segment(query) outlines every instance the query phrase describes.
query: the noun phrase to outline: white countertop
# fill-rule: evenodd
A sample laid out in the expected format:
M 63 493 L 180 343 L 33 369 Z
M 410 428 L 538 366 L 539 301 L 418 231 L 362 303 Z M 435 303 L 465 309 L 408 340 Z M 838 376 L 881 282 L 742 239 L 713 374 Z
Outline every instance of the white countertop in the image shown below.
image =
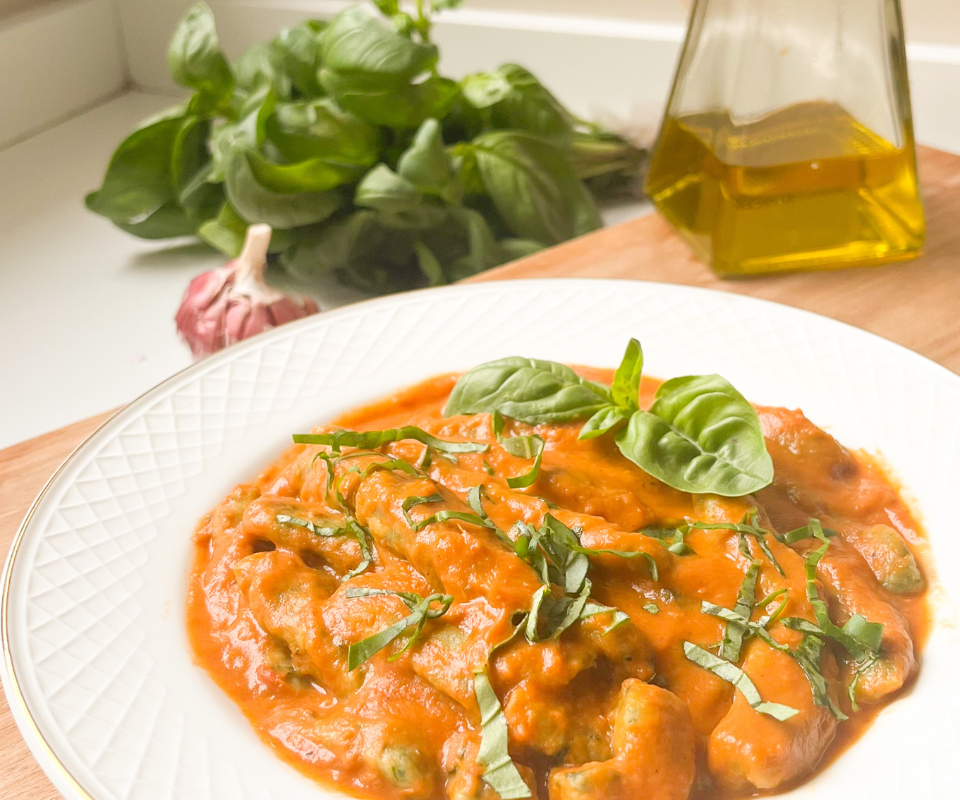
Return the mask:
M 0 152 L 0 229 L 3 233 L 3 250 L 0 254 L 0 374 L 0 449 L 126 403 L 192 362 L 189 350 L 176 336 L 173 318 L 190 278 L 224 262 L 224 257 L 195 242 L 148 242 L 126 234 L 84 208 L 84 193 L 97 188 L 115 145 L 142 119 L 175 101 L 163 96 L 130 92 Z M 333 282 L 310 290 L 324 309 L 363 297 Z M 640 203 L 604 212 L 607 223 L 618 222 L 646 211 Z

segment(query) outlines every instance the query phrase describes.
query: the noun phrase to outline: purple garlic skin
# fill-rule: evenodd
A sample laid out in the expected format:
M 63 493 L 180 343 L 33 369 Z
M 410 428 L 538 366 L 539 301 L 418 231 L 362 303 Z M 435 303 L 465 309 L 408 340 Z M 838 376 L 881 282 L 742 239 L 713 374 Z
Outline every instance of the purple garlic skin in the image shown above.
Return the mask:
M 178 332 L 190 347 L 195 358 L 202 358 L 236 342 L 287 322 L 319 312 L 317 304 L 310 298 L 295 299 L 268 286 L 265 282 L 266 256 L 272 231 L 269 225 L 257 224 L 248 227 L 243 250 L 237 258 L 224 266 L 199 275 L 189 284 L 175 318 Z

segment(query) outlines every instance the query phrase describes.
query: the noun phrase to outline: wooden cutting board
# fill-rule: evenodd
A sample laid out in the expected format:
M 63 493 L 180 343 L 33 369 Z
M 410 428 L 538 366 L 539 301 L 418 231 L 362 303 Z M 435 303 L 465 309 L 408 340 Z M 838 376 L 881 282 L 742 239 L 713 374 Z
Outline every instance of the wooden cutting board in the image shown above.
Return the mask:
M 927 148 L 917 149 L 928 232 L 924 254 L 916 260 L 880 267 L 766 277 L 733 282 L 719 280 L 697 259 L 661 217 L 652 215 L 605 229 L 473 278 L 477 281 L 556 277 L 626 278 L 700 286 L 754 296 L 821 313 L 891 339 L 960 374 L 960 157 Z M 0 553 L 6 554 L 20 522 L 37 493 L 70 452 L 111 415 L 110 411 L 0 451 Z M 33 761 L 4 701 L 0 698 L 0 798 L 7 800 L 52 800 L 60 796 Z

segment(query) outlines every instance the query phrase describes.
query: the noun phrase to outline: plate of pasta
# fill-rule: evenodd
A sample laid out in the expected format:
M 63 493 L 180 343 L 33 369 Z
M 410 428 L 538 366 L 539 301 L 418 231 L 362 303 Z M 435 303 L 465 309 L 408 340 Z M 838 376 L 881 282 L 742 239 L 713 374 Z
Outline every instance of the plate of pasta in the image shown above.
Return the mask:
M 369 798 L 373 800 L 705 800 L 777 792 L 799 797 L 960 795 L 960 777 L 948 766 L 960 745 L 960 702 L 952 677 L 960 646 L 954 600 L 960 593 L 954 493 L 960 482 L 960 378 L 896 344 L 807 312 L 720 292 L 630 281 L 531 280 L 441 288 L 378 299 L 292 323 L 229 348 L 179 373 L 120 411 L 73 454 L 34 502 L 8 559 L 3 579 L 3 685 L 25 740 L 56 786 L 67 798 Z

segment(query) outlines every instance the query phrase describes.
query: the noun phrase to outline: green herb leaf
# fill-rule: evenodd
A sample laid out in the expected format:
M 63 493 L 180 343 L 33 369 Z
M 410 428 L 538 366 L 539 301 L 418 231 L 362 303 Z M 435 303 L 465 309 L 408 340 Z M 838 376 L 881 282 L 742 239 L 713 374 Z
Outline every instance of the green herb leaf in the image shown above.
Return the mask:
M 392 661 L 408 650 L 419 635 L 427 621 L 444 615 L 453 603 L 453 597 L 448 595 L 434 594 L 423 599 L 419 594 L 364 588 L 352 588 L 346 590 L 346 598 L 359 598 L 377 596 L 395 596 L 411 609 L 411 614 L 383 630 L 348 647 L 348 671 L 352 671 L 364 663 L 375 654 L 387 646 L 411 626 L 416 628 L 402 649 L 390 657 Z M 439 604 L 439 608 L 431 609 L 433 603 Z
M 475 514 L 450 510 L 443 510 L 420 521 L 412 526 L 414 531 L 418 531 L 431 524 L 440 523 L 452 520 L 465 522 L 487 528 L 495 528 L 489 520 Z
M 511 488 L 525 488 L 533 484 L 538 479 L 544 448 L 544 439 L 538 435 L 530 435 L 526 436 L 504 438 L 501 443 L 505 450 L 512 455 L 523 458 L 534 458 L 534 463 L 529 471 L 519 476 L 507 478 L 507 485 Z
M 856 662 L 861 662 L 878 653 L 882 638 L 883 624 L 869 622 L 859 615 L 854 615 L 842 629 L 831 621 L 827 604 L 820 598 L 816 585 L 816 569 L 821 559 L 826 553 L 830 544 L 817 520 L 812 519 L 808 525 L 814 536 L 825 543 L 819 548 L 810 552 L 805 561 L 806 587 L 807 598 L 813 608 L 819 628 L 819 634 L 834 640 L 844 647 Z
M 756 687 L 746 674 L 737 666 L 715 655 L 692 643 L 685 641 L 683 645 L 685 654 L 688 660 L 713 673 L 739 690 L 753 709 L 760 713 L 768 715 L 781 721 L 789 719 L 799 712 L 795 709 L 781 704 L 763 701 Z
M 389 443 L 404 440 L 416 440 L 442 453 L 476 453 L 485 452 L 489 447 L 485 444 L 470 442 L 453 442 L 440 439 L 415 426 L 405 426 L 401 428 L 362 432 L 347 430 L 342 430 L 324 434 L 294 434 L 293 441 L 298 444 L 321 445 L 330 446 L 334 452 L 339 452 L 344 447 L 355 447 L 371 449 L 377 448 Z
M 530 789 L 524 782 L 510 756 L 508 748 L 508 728 L 501 706 L 485 671 L 477 671 L 474 676 L 474 688 L 481 716 L 481 742 L 477 759 L 479 764 L 485 768 L 481 778 L 504 800 L 516 800 L 533 796 Z
M 610 403 L 609 390 L 600 384 L 582 379 L 569 367 L 549 361 L 512 357 L 486 363 L 471 370 L 459 379 L 452 392 L 444 410 L 446 416 L 498 411 L 508 417 L 533 424 L 564 422 L 579 418 L 586 418 Z
M 186 119 L 181 108 L 175 106 L 159 117 L 147 122 L 123 141 L 115 152 L 109 164 L 100 189 L 87 195 L 85 203 L 90 210 L 111 220 L 118 225 L 146 238 L 162 238 L 193 233 L 193 227 L 183 210 L 179 208 L 173 177 L 172 162 L 174 144 Z M 140 226 L 154 217 L 163 224 L 151 226 L 147 237 Z
M 640 383 L 643 367 L 643 354 L 641 346 L 637 339 L 631 337 L 621 363 L 615 373 L 611 389 L 612 400 L 619 407 L 629 412 L 639 410 L 639 393 Z
M 205 3 L 201 2 L 193 6 L 182 19 L 173 36 L 167 54 L 168 65 L 173 78 L 178 84 L 196 90 L 213 106 L 223 103 L 232 91 L 234 83 L 232 71 L 220 48 L 216 34 L 213 13 Z
M 288 515 L 275 515 L 275 521 L 281 524 L 289 524 L 304 528 L 315 535 L 322 537 L 337 537 L 347 535 L 351 535 L 352 531 L 345 527 L 325 526 L 318 525 L 310 521 Z
M 412 527 L 416 526 L 408 513 L 410 509 L 418 505 L 434 503 L 443 501 L 443 497 L 439 493 L 435 493 L 428 496 L 413 496 L 405 498 L 402 504 L 402 508 L 406 521 Z
M 577 438 L 585 440 L 596 438 L 607 433 L 630 418 L 631 412 L 615 406 L 607 406 L 596 412 L 582 427 Z
M 655 615 L 659 613 L 660 609 L 656 604 L 652 603 L 648 603 L 643 606 L 643 609 L 649 613 Z
M 444 146 L 439 122 L 435 119 L 427 119 L 420 126 L 409 148 L 401 155 L 397 164 L 397 172 L 400 177 L 416 187 L 422 193 L 436 196 L 449 203 L 458 203 L 462 195 L 462 188 L 458 180 L 450 158 Z
M 541 138 L 518 131 L 496 131 L 479 135 L 472 144 L 478 170 L 484 186 L 505 223 L 517 236 L 552 244 L 595 230 L 602 224 L 593 198 L 573 172 L 562 151 Z
M 505 64 L 492 72 L 469 75 L 461 83 L 464 96 L 471 106 L 482 111 L 486 127 L 524 131 L 543 136 L 561 145 L 572 138 L 575 120 L 568 110 L 526 69 L 516 64 Z
M 319 158 L 340 164 L 372 167 L 379 159 L 381 140 L 378 130 L 341 108 L 330 97 L 317 100 L 279 104 L 265 122 L 265 134 L 287 161 L 296 162 Z
M 713 493 L 725 496 L 741 496 L 769 485 L 773 478 L 773 464 L 766 450 L 756 410 L 725 380 L 716 375 L 673 378 L 660 387 L 650 411 L 638 411 L 633 414 L 626 429 L 617 434 L 616 442 L 622 453 L 642 469 L 673 488 L 694 493 Z
M 749 567 L 739 590 L 737 601 L 733 610 L 735 615 L 748 622 L 752 614 L 756 600 L 755 594 L 760 564 L 755 560 Z M 727 623 L 719 653 L 720 657 L 733 662 L 739 661 L 744 635 L 746 629 L 743 625 L 731 621 Z

